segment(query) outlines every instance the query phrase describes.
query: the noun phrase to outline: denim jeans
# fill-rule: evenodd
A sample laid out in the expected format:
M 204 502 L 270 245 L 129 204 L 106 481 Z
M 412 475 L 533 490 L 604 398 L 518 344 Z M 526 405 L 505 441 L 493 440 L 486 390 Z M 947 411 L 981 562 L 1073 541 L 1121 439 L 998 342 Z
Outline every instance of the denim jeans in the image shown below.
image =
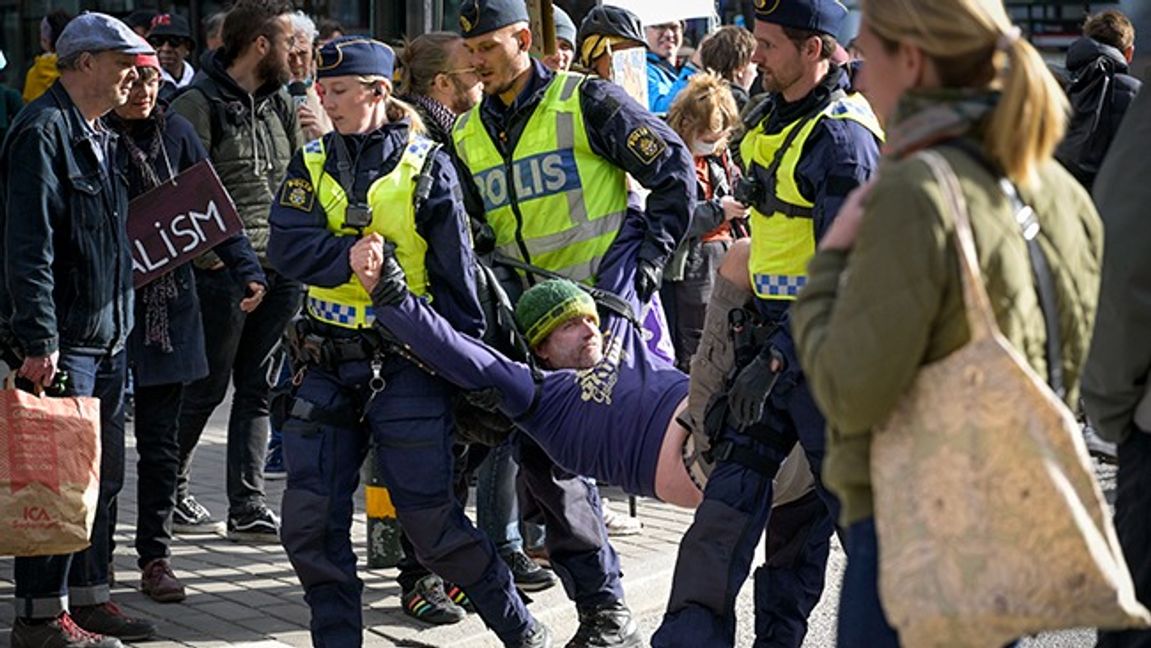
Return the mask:
M 178 423 L 184 387 L 181 382 L 136 388 L 136 414 L 134 428 L 139 459 L 137 466 L 137 519 L 135 543 L 141 569 L 151 560 L 170 556 L 172 513 L 176 503 L 176 482 L 180 466 L 178 436 Z
M 516 481 L 519 468 L 513 457 L 514 451 L 512 441 L 508 440 L 499 446 L 492 449 L 477 471 L 476 500 L 476 525 L 494 542 L 501 555 L 524 550 L 524 540 L 521 530 L 520 512 L 516 489 Z M 523 523 L 538 528 L 539 542 L 542 545 L 542 525 L 531 523 Z
M 69 372 L 70 380 L 66 390 L 69 395 L 94 396 L 100 399 L 101 449 L 100 485 L 90 547 L 74 554 L 16 558 L 14 564 L 16 615 L 27 618 L 53 618 L 68 606 L 94 605 L 108 601 L 110 597 L 108 567 L 111 556 L 109 540 L 111 504 L 122 487 L 124 478 L 125 434 L 124 417 L 125 353 L 121 351 L 114 354 L 100 357 L 80 355 L 61 350 L 57 369 Z
M 862 647 L 871 648 L 898 648 L 900 644 L 896 630 L 889 623 L 883 610 L 878 589 L 879 566 L 878 543 L 874 519 L 870 517 L 851 524 L 846 531 L 846 552 L 849 557 L 843 578 L 838 616 L 837 644 L 842 648 Z
M 187 496 L 189 472 L 194 450 L 212 413 L 224 401 L 230 381 L 235 386 L 228 423 L 226 485 L 230 515 L 238 515 L 249 509 L 264 505 L 263 469 L 268 438 L 269 392 L 279 374 L 282 360 L 281 339 L 286 326 L 299 310 L 303 287 L 271 270 L 266 271 L 269 284 L 262 302 L 254 312 L 246 314 L 238 308 L 247 288 L 238 284 L 226 270 L 197 270 L 196 274 L 210 375 L 187 386 L 179 419 L 180 473 L 177 485 L 177 497 Z

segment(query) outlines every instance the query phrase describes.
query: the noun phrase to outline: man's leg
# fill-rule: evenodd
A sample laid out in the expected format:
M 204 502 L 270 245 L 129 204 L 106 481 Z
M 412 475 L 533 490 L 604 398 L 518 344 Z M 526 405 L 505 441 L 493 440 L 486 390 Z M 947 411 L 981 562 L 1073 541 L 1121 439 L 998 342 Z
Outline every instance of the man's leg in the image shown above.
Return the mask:
M 697 510 L 692 524 L 681 541 L 667 613 L 652 640 L 654 648 L 677 646 L 696 648 L 733 645 L 735 628 L 735 598 L 747 578 L 758 542 L 767 524 L 771 509 L 774 477 L 789 451 L 786 429 L 768 429 L 765 422 L 749 433 L 728 429 L 724 438 L 713 446 L 718 457 L 704 491 L 704 501 Z M 781 417 L 773 411 L 767 415 L 776 421 Z
M 554 586 L 557 580 L 553 572 L 542 568 L 524 552 L 524 541 L 521 531 L 521 519 L 526 519 L 525 510 L 521 508 L 517 487 L 519 466 L 515 459 L 515 441 L 510 439 L 492 450 L 479 467 L 477 486 L 477 508 L 476 521 L 477 527 L 493 540 L 501 557 L 511 567 L 514 581 L 520 589 L 528 592 L 541 591 Z
M 604 527 L 600 500 L 596 487 L 583 478 L 571 474 L 556 465 L 546 453 L 529 435 L 517 434 L 517 462 L 520 467 L 519 477 L 525 492 L 541 510 L 547 531 L 545 540 L 552 568 L 560 578 L 569 597 L 579 606 L 593 606 L 623 600 L 624 595 L 621 582 L 618 556 L 609 541 Z
M 151 623 L 126 617 L 116 606 L 110 605 L 109 564 L 111 559 L 110 530 L 111 505 L 122 487 L 124 478 L 125 433 L 124 416 L 124 392 L 126 376 L 126 353 L 122 351 L 117 354 L 96 359 L 87 358 L 73 364 L 62 360 L 60 366 L 75 376 L 94 369 L 90 377 L 81 378 L 82 383 L 91 380 L 90 394 L 100 399 L 101 445 L 100 489 L 90 547 L 74 555 L 68 576 L 69 604 L 72 616 L 80 627 L 91 632 L 131 640 L 147 639 L 156 629 Z
M 296 403 L 310 406 L 297 409 L 301 414 L 288 419 L 284 426 L 284 448 L 288 469 L 286 487 L 282 501 L 284 548 L 305 591 L 305 598 L 311 609 L 310 629 L 314 646 L 359 646 L 362 642 L 361 582 L 356 573 L 356 559 L 350 539 L 354 495 L 367 446 L 366 433 L 357 423 L 359 404 L 336 376 L 320 369 L 313 368 L 308 371 L 296 395 Z
M 1118 470 L 1114 521 L 1119 540 L 1134 582 L 1136 598 L 1145 605 L 1151 605 L 1151 434 L 1135 429 L 1128 438 L 1118 446 Z M 1151 630 L 1099 631 L 1098 648 L 1142 648 L 1151 647 Z
M 773 507 L 767 531 L 766 544 L 766 563 L 754 572 L 754 594 L 756 618 L 756 648 L 799 648 L 803 643 L 808 628 L 807 619 L 822 595 L 833 523 L 824 503 L 815 491 L 811 490 L 797 500 Z
M 372 402 L 368 415 L 377 452 L 377 462 L 396 508 L 398 517 L 422 564 L 443 578 L 459 585 L 467 594 L 478 614 L 505 644 L 516 645 L 537 625 L 515 590 L 509 568 L 498 558 L 493 543 L 469 522 L 453 492 L 452 418 L 450 412 L 450 399 L 446 385 L 406 362 L 396 373 L 388 375 L 387 390 Z M 365 365 L 362 377 L 346 376 L 348 383 L 366 382 L 368 376 Z
M 517 434 L 517 458 L 525 508 L 527 500 L 537 507 L 544 518 L 546 530 L 545 543 L 551 567 L 560 578 L 569 597 L 576 603 L 580 624 L 574 637 L 566 644 L 567 648 L 606 647 L 632 648 L 643 644 L 639 629 L 624 601 L 619 559 L 607 536 L 598 490 L 592 481 L 571 474 L 554 464 L 544 450 L 526 434 Z
M 33 557 L 15 557 L 14 562 L 15 598 L 16 617 L 26 620 L 45 620 L 55 617 L 68 608 L 69 592 L 68 587 L 70 567 L 74 556 L 85 552 L 73 554 Z M 76 355 L 62 349 L 57 370 L 69 372 L 70 379 L 66 387 L 66 395 L 81 396 L 90 396 L 94 394 L 98 359 L 93 357 Z M 99 510 L 108 504 L 110 493 L 103 478 L 106 465 L 101 462 L 101 482 L 97 516 L 93 530 L 93 537 L 99 534 L 106 537 L 108 526 L 106 515 L 101 516 Z M 105 580 L 103 591 L 103 601 L 108 599 L 108 591 Z M 97 593 L 89 590 L 88 595 L 90 600 L 95 598 Z M 100 414 L 103 420 L 105 411 L 102 405 Z M 107 448 L 101 447 L 101 460 Z M 107 559 L 103 568 L 107 569 Z
M 268 290 L 260 306 L 247 316 L 233 364 L 232 373 L 235 387 L 228 425 L 227 460 L 227 489 L 229 501 L 229 538 L 238 527 L 233 524 L 266 512 L 263 472 L 269 429 L 269 396 L 282 368 L 283 356 L 281 342 L 287 324 L 298 311 L 303 290 L 300 285 L 272 271 L 268 271 Z M 275 528 L 260 526 L 252 540 L 260 536 L 275 541 Z M 236 533 L 236 539 L 248 539 L 245 531 Z
M 225 398 L 232 373 L 232 366 L 244 327 L 245 315 L 238 306 L 244 291 L 226 270 L 207 270 L 195 269 L 196 287 L 201 308 L 201 317 L 205 335 L 205 348 L 209 369 L 208 375 L 187 385 L 179 417 L 178 438 L 180 449 L 180 471 L 177 483 L 177 503 L 189 496 L 189 474 L 195 448 L 214 410 Z
M 516 491 L 516 480 L 519 469 L 513 458 L 513 441 L 509 439 L 491 450 L 477 470 L 476 502 L 476 526 L 492 540 L 500 553 L 523 550 L 523 540 L 520 530 L 520 514 Z

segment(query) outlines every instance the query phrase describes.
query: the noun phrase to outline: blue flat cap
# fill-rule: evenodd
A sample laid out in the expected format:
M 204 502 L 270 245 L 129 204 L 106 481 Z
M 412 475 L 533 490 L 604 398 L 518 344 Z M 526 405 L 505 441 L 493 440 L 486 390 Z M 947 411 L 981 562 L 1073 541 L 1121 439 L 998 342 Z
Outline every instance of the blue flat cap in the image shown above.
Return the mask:
M 56 46 L 57 55 L 61 59 L 67 59 L 82 52 L 116 51 L 131 54 L 149 54 L 154 53 L 152 46 L 123 22 L 116 18 L 102 13 L 85 12 L 71 20 L 61 33 Z
M 781 26 L 812 31 L 837 36 L 848 14 L 848 9 L 837 0 L 754 0 L 755 20 L 777 24 Z
M 517 22 L 529 22 L 529 16 L 525 0 L 464 0 L 461 5 L 459 22 L 462 36 L 466 38 L 470 38 L 488 33 Z
M 351 35 L 338 38 L 327 42 L 320 50 L 316 59 L 316 78 L 324 78 L 340 76 L 379 76 L 389 78 L 393 76 L 395 55 L 393 51 L 388 45 L 365 36 Z
M 555 34 L 557 39 L 561 40 L 565 40 L 574 47 L 577 40 L 577 32 L 575 24 L 570 17 L 564 10 L 557 6 L 553 6 L 553 15 L 555 26 Z

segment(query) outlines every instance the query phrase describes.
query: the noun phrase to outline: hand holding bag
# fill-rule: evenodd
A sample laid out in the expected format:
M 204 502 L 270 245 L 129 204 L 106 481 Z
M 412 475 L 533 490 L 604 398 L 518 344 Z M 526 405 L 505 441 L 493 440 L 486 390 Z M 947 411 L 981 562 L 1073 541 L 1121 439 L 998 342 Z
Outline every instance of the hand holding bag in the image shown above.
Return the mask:
M 879 586 L 885 612 L 906 646 L 1001 646 L 1028 633 L 1068 627 L 1131 628 L 1151 625 L 1151 615 L 1135 598 L 1133 584 L 1074 415 L 1000 333 L 981 277 L 965 201 L 955 174 L 943 156 L 927 150 L 917 155 L 928 165 L 942 189 L 955 226 L 965 308 L 971 336 L 967 344 L 944 359 L 921 368 L 911 388 L 872 439 L 871 466 L 880 557 Z
M 0 555 L 27 556 L 66 554 L 85 549 L 89 544 L 97 505 L 100 465 L 100 422 L 99 399 L 91 397 L 47 397 L 9 388 L 0 389 Z

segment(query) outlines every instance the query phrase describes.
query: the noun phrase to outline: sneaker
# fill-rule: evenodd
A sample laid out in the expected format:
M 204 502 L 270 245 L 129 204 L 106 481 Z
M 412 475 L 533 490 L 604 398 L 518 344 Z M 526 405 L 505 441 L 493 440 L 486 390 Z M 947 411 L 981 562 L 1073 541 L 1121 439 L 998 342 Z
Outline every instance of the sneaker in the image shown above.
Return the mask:
M 445 592 L 449 599 L 458 606 L 470 613 L 475 611 L 474 606 L 467 594 L 457 585 L 453 583 L 445 583 Z
M 537 621 L 534 627 L 515 644 L 507 644 L 511 648 L 552 648 L 552 636 L 548 627 Z
M 62 612 L 59 616 L 47 622 L 41 623 L 33 623 L 21 618 L 15 618 L 10 636 L 12 648 L 124 648 L 123 644 L 114 637 L 107 637 L 89 632 L 78 626 L 67 612 Z
M 152 560 L 145 565 L 142 571 L 140 590 L 154 601 L 161 603 L 176 602 L 183 601 L 186 597 L 185 588 L 174 574 L 167 559 L 160 558 Z
M 264 479 L 274 481 L 286 479 L 286 468 L 283 460 L 282 443 L 269 448 L 266 461 L 264 468 Z
M 556 576 L 549 570 L 543 569 L 524 553 L 518 550 L 507 554 L 502 554 L 501 558 L 506 562 L 511 570 L 515 585 L 522 590 L 532 592 L 545 590 L 555 585 L 557 581 Z
M 118 605 L 111 601 L 100 604 L 89 606 L 75 606 L 71 613 L 72 617 L 77 625 L 90 633 L 112 636 L 124 641 L 142 641 L 150 638 L 155 634 L 156 628 L 154 624 L 149 621 L 131 618 L 125 615 Z
M 1083 433 L 1087 448 L 1090 454 L 1104 463 L 1113 464 L 1118 464 L 1117 444 L 1104 440 L 1094 429 L 1091 425 L 1083 425 Z
M 432 573 L 418 580 L 413 589 L 402 594 L 402 607 L 405 614 L 418 620 L 437 625 L 453 624 L 462 621 L 466 616 L 466 611 L 452 601 L 446 593 L 442 579 Z
M 209 511 L 194 499 L 190 494 L 179 500 L 173 512 L 173 521 L 172 528 L 174 533 L 187 534 L 206 534 L 216 532 L 219 527 L 218 523 L 214 522 Z
M 618 513 L 609 507 L 605 501 L 602 506 L 603 517 L 606 530 L 609 536 L 615 537 L 636 535 L 641 533 L 643 528 L 643 523 L 637 518 Z
M 581 607 L 578 612 L 580 623 L 575 636 L 566 644 L 565 648 L 638 648 L 643 645 L 638 625 L 634 620 L 630 611 L 621 600 L 609 605 L 586 608 Z
M 279 518 L 266 506 L 260 505 L 235 516 L 229 516 L 227 522 L 227 538 L 235 542 L 270 543 L 279 543 Z

